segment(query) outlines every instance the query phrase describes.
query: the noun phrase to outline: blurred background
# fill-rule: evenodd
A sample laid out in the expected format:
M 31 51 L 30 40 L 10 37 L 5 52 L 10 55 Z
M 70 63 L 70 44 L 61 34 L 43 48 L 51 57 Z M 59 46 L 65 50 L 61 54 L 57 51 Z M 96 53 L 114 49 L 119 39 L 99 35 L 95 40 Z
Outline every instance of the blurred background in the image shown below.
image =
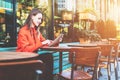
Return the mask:
M 41 26 L 41 32 L 45 38 L 50 39 L 55 39 L 60 33 L 64 33 L 65 34 L 64 37 L 63 42 L 77 42 L 82 38 L 92 41 L 98 41 L 102 39 L 115 38 L 120 39 L 120 15 L 119 17 L 120 11 L 120 0 L 0 0 L 0 47 L 16 46 L 17 35 L 19 31 L 31 9 L 36 7 L 40 9 L 43 13 L 44 15 L 43 22 Z

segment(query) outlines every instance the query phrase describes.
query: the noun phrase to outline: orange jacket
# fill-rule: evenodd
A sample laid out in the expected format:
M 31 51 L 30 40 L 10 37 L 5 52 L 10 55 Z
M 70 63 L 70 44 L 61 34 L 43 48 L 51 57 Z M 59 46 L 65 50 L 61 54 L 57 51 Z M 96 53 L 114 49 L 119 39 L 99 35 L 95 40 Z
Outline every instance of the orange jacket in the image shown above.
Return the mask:
M 22 27 L 19 32 L 17 42 L 17 47 L 16 51 L 19 52 L 36 52 L 39 48 L 43 46 L 42 43 L 42 41 L 46 40 L 45 39 L 40 32 L 40 37 L 38 38 L 37 34 L 36 36 L 37 32 L 35 28 L 32 28 L 28 29 L 27 25 L 23 27 Z

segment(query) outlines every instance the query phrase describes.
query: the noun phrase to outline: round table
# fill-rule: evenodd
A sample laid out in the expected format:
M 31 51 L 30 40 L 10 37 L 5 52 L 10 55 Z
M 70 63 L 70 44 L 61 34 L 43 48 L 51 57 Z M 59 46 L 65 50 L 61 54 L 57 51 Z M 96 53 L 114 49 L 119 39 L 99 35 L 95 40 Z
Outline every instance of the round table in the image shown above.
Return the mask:
M 0 62 L 8 61 L 6 62 L 11 61 L 15 61 L 26 60 L 34 58 L 38 56 L 40 54 L 29 52 L 0 52 Z
M 37 57 L 39 54 L 30 52 L 0 52 L 0 80 L 31 80 L 35 79 L 36 76 L 37 80 L 38 78 L 39 77 L 37 73 L 34 72 L 38 70 L 41 70 L 39 71 L 44 70 L 44 66 L 42 61 L 38 60 Z M 27 75 L 27 76 L 25 75 L 26 73 Z M 34 75 L 35 77 L 33 77 Z

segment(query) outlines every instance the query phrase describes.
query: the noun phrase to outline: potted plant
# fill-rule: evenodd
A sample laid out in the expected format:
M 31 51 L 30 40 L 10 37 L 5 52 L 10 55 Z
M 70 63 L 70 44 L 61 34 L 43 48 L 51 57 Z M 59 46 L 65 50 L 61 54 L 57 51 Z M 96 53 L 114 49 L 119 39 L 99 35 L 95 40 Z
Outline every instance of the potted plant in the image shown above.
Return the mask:
M 84 42 L 82 43 L 90 41 L 91 42 L 100 41 L 101 40 L 101 36 L 98 34 L 96 30 L 80 30 L 79 37 L 80 43 Z
M 90 30 L 88 34 L 89 34 L 89 38 L 91 42 L 94 42 L 102 40 L 101 39 L 100 33 L 99 35 L 96 30 Z
M 80 43 L 84 43 L 89 39 L 88 32 L 87 30 L 81 29 L 79 32 L 79 39 Z

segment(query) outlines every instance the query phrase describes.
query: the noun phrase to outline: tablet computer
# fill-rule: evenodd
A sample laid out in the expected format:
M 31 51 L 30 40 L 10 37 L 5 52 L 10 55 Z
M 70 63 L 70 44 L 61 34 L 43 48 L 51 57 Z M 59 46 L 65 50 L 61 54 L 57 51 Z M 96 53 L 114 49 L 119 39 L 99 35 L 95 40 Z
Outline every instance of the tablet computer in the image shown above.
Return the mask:
M 54 46 L 58 44 L 60 43 L 58 42 L 61 42 L 63 38 L 64 34 L 62 32 L 57 38 L 52 41 L 53 42 L 48 45 L 49 47 Z

